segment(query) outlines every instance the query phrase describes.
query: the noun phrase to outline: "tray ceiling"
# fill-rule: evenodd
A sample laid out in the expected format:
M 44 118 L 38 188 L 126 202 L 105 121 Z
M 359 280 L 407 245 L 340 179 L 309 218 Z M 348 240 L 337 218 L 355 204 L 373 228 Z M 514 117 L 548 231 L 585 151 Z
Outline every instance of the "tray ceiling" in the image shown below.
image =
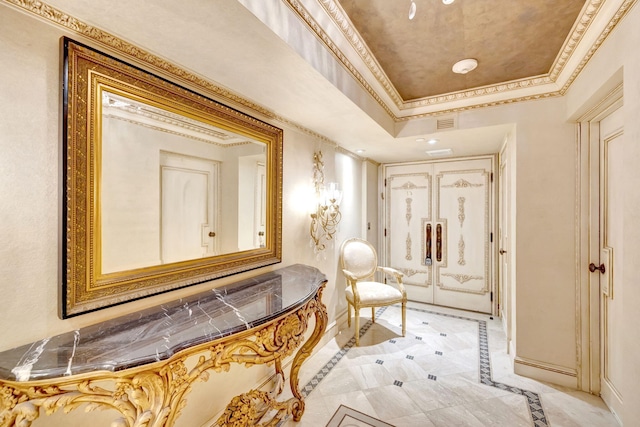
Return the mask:
M 338 0 L 347 16 L 403 101 L 407 101 L 542 75 L 549 73 L 584 5 L 586 0 L 539 0 L 517 1 L 491 0 L 457 0 L 447 6 L 440 0 L 415 0 L 416 12 L 413 19 L 409 19 L 410 0 Z M 467 58 L 478 60 L 478 67 L 467 74 L 457 74 L 451 71 L 455 62 Z

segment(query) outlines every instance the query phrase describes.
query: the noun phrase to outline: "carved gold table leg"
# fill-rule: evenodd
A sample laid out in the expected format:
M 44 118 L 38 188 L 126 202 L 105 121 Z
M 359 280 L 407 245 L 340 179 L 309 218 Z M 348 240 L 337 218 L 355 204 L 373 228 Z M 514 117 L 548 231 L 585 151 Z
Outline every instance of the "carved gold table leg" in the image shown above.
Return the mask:
M 293 415 L 294 420 L 299 421 L 303 414 L 305 408 L 304 397 L 300 392 L 298 375 L 302 364 L 309 356 L 325 332 L 327 321 L 326 307 L 321 303 L 321 296 L 324 285 L 318 292 L 315 298 L 309 302 L 295 314 L 284 319 L 275 326 L 273 340 L 259 339 L 266 348 L 275 345 L 291 349 L 291 345 L 301 340 L 307 328 L 308 321 L 312 314 L 316 315 L 314 330 L 309 338 L 297 352 L 292 363 L 289 382 L 293 397 L 283 402 L 279 402 L 272 398 L 270 393 L 256 390 L 237 396 L 232 400 L 216 423 L 217 426 L 248 426 L 271 427 L 275 426 L 288 415 Z M 262 416 L 269 410 L 276 412 L 270 420 L 260 423 Z M 276 357 L 274 361 L 277 376 L 281 374 L 280 358 Z M 265 405 L 268 406 L 267 411 L 263 409 Z
M 313 349 L 321 339 L 325 331 L 328 319 L 326 308 L 321 301 L 321 297 L 323 286 L 314 301 L 316 306 L 313 311 L 315 314 L 315 325 L 313 333 L 308 340 L 297 353 L 292 364 L 290 379 L 290 385 L 293 395 L 297 398 L 299 403 L 294 409 L 293 415 L 295 421 L 300 421 L 305 408 L 304 398 L 300 392 L 298 375 L 302 364 L 310 355 Z

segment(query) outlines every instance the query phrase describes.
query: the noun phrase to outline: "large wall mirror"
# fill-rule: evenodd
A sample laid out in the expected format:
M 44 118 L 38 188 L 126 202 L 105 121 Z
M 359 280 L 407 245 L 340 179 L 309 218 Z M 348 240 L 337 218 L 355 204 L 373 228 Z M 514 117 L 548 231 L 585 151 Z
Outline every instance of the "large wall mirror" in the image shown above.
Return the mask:
M 67 38 L 62 38 L 64 92 L 63 90 L 64 237 L 63 269 L 60 316 L 64 318 L 232 274 L 281 262 L 282 130 L 127 63 Z

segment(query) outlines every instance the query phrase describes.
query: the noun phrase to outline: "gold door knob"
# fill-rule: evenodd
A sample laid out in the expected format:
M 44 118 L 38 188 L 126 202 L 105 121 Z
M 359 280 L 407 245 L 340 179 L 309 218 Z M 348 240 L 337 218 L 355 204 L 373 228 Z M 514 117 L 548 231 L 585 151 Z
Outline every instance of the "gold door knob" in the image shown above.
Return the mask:
M 503 255 L 507 253 L 507 251 L 503 249 L 500 249 L 499 252 L 500 255 Z
M 211 231 L 211 232 L 208 233 L 209 237 L 215 237 L 216 235 L 216 233 Z

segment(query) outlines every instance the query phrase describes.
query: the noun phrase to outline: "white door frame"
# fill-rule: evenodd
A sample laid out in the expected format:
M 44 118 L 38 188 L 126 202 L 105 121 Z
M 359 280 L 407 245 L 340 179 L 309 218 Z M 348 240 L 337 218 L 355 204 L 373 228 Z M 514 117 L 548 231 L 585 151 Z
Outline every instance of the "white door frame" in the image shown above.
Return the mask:
M 516 316 L 512 309 L 514 305 L 512 301 L 514 297 L 511 286 L 511 258 L 513 249 L 511 231 L 511 222 L 515 219 L 511 218 L 511 202 L 510 197 L 512 185 L 509 175 L 511 166 L 508 157 L 507 140 L 499 154 L 496 177 L 497 184 L 496 197 L 498 205 L 498 214 L 496 220 L 497 240 L 498 244 L 495 248 L 498 252 L 496 265 L 497 297 L 497 314 L 502 320 L 507 340 L 507 353 L 511 355 L 514 342 L 513 320 Z
M 576 147 L 579 164 L 576 175 L 576 207 L 579 220 L 576 224 L 576 284 L 579 292 L 576 306 L 577 366 L 578 389 L 599 395 L 601 388 L 600 377 L 601 373 L 600 314 L 600 276 L 588 270 L 589 263 L 599 261 L 599 239 L 592 239 L 590 230 L 599 220 L 599 195 L 600 139 L 599 122 L 613 111 L 622 105 L 623 86 L 620 84 L 577 120 L 577 142 Z

